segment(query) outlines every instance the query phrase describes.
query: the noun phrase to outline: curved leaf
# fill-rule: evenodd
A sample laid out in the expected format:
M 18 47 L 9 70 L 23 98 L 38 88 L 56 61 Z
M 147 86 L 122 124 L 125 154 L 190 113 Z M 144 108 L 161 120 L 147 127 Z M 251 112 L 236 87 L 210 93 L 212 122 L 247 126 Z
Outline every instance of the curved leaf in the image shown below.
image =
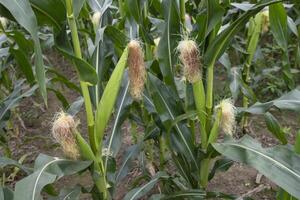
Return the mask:
M 269 102 L 263 103 L 258 102 L 251 106 L 247 109 L 246 110 L 242 109 L 240 110 L 243 112 L 245 112 L 253 114 L 263 114 L 270 110 L 273 107 L 284 110 L 289 110 L 293 111 L 300 112 L 300 90 L 296 89 L 295 89 L 279 98 Z
M 37 17 L 37 20 L 39 24 L 45 25 L 49 25 L 55 28 L 53 29 L 61 32 L 62 28 L 62 24 L 66 21 L 66 10 L 65 5 L 62 0 L 50 0 L 52 1 L 46 0 L 29 0 L 32 7 Z
M 48 156 L 40 154 L 35 163 L 35 172 L 16 183 L 14 200 L 21 200 L 25 199 L 36 200 L 40 199 L 40 193 L 43 188 L 47 185 L 66 175 L 71 175 L 83 170 L 90 166 L 92 162 L 88 161 L 75 161 L 53 157 Z
M 232 160 L 224 158 L 220 159 L 215 162 L 213 167 L 209 175 L 209 180 L 211 180 L 214 176 L 216 172 L 221 171 L 223 172 L 228 170 L 233 164 L 234 162 Z
M 67 51 L 67 50 L 60 46 L 56 46 L 57 49 L 67 58 L 71 60 L 75 63 L 75 66 L 79 74 L 80 78 L 81 81 L 89 83 L 93 85 L 97 84 L 98 80 L 97 74 L 93 66 L 92 67 L 89 63 L 82 59 L 78 58 L 71 53 Z
M 274 3 L 280 2 L 280 0 L 262 0 L 250 9 L 248 10 L 228 27 L 215 38 L 212 43 L 208 48 L 206 52 L 204 57 L 205 63 L 208 66 L 212 65 L 224 52 L 230 42 L 232 38 L 240 29 L 244 27 L 247 22 L 248 22 L 249 18 L 253 16 L 266 6 L 267 6 Z
M 24 172 L 29 173 L 33 170 L 22 165 L 18 162 L 9 158 L 4 157 L 0 157 L 0 168 L 3 168 L 7 166 L 14 166 L 19 168 L 23 170 Z
M 116 177 L 115 179 L 117 183 L 123 178 L 127 175 L 131 161 L 139 155 L 141 147 L 140 145 L 136 145 L 129 147 L 125 154 L 123 158 L 122 164 L 119 169 L 116 175 Z
M 220 153 L 233 160 L 237 161 L 242 162 L 254 168 L 274 182 L 281 187 L 294 196 L 298 198 L 300 197 L 300 167 L 300 156 L 298 155 L 286 146 L 278 146 L 270 148 L 262 148 L 261 144 L 249 136 L 247 135 L 238 141 L 231 139 L 227 140 L 222 143 L 216 143 L 212 146 Z

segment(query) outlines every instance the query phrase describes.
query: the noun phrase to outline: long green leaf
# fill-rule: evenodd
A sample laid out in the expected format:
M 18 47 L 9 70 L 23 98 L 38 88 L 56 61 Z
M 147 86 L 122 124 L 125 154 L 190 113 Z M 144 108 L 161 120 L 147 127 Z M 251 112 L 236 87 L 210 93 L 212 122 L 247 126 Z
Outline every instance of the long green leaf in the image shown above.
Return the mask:
M 178 7 L 175 1 L 164 0 L 163 2 L 163 6 L 165 25 L 164 32 L 160 40 L 157 50 L 158 59 L 160 64 L 160 69 L 164 77 L 166 84 L 170 85 L 175 88 L 173 68 L 175 63 L 175 59 L 174 52 L 176 48 L 178 40 L 181 38 L 179 37 L 180 31 L 180 20 Z
M 215 38 L 212 43 L 208 48 L 206 52 L 204 57 L 205 63 L 208 66 L 212 65 L 224 52 L 231 40 L 234 35 L 241 29 L 242 29 L 249 19 L 249 18 L 253 16 L 266 6 L 278 2 L 280 2 L 280 0 L 262 0 L 250 9 L 247 11 L 235 21 L 227 28 Z
M 205 193 L 203 190 L 191 190 L 187 191 L 175 192 L 175 194 L 168 195 L 161 198 L 161 200 L 173 200 L 190 199 L 199 199 L 197 200 L 205 199 L 206 195 L 206 191 Z
M 124 108 L 128 106 L 128 105 L 133 102 L 129 100 L 129 81 L 127 77 L 125 81 L 126 82 L 124 88 L 121 89 L 120 93 L 119 100 L 116 111 L 116 114 L 112 128 L 112 130 L 107 143 L 107 151 L 112 153 L 114 157 L 115 156 L 116 156 L 118 150 L 121 144 L 118 144 L 120 140 L 121 139 L 117 139 L 120 138 L 119 134 L 122 122 L 125 120 L 124 117 L 125 114 L 129 112 L 126 109 L 124 113 Z M 107 156 L 106 155 L 104 162 L 104 169 L 108 168 L 107 167 L 109 157 Z
M 273 107 L 275 107 L 282 110 L 289 110 L 299 112 L 300 110 L 300 90 L 296 89 L 295 89 L 279 98 L 269 102 L 263 103 L 258 102 L 253 105 L 247 109 L 245 110 L 242 109 L 241 111 L 246 112 L 253 114 L 263 114 L 265 113 Z
M 19 67 L 25 76 L 27 80 L 30 84 L 33 84 L 35 80 L 31 64 L 30 63 L 30 62 L 26 56 L 26 55 L 21 49 L 17 49 L 11 48 L 10 51 L 14 56 Z
M 281 48 L 285 51 L 287 51 L 288 39 L 288 34 L 287 15 L 285 9 L 282 2 L 274 4 L 270 6 L 269 5 L 269 10 L 270 26 L 275 39 Z
M 227 140 L 222 143 L 216 143 L 212 146 L 220 153 L 233 160 L 237 161 L 242 162 L 254 168 L 274 182 L 281 187 L 294 196 L 298 198 L 300 197 L 300 168 L 297 166 L 300 166 L 300 156 L 298 155 L 292 150 L 286 146 L 278 146 L 270 148 L 262 148 L 261 144 L 251 137 L 246 135 L 240 141 L 236 141 L 232 139 Z
M 95 137 L 97 145 L 103 145 L 102 144 L 102 142 L 105 129 L 109 120 L 118 95 L 121 83 L 125 68 L 127 65 L 128 51 L 127 47 L 123 53 L 112 74 L 106 86 L 100 101 L 98 105 L 96 113 L 95 126 Z M 103 146 L 100 146 L 100 151 L 102 147 Z M 99 151 L 99 146 L 97 147 Z
M 94 68 L 89 63 L 82 59 L 78 58 L 64 48 L 60 46 L 56 46 L 57 49 L 67 58 L 71 60 L 75 63 L 75 66 L 79 74 L 80 80 L 84 82 L 86 82 L 93 85 L 97 84 L 97 80 L 98 80 L 97 74 Z
M 129 170 L 130 170 L 130 165 L 133 159 L 134 159 L 139 155 L 141 148 L 141 146 L 139 145 L 135 145 L 130 147 L 129 147 L 127 151 L 125 153 L 123 157 L 123 160 L 121 165 L 115 177 L 116 183 L 117 183 L 123 179 L 121 178 L 123 178 L 127 175 Z
M 149 91 L 161 120 L 167 130 L 172 126 L 172 122 L 180 115 L 183 114 L 178 109 L 180 108 L 179 105 L 176 105 L 176 98 L 172 95 L 170 90 L 157 78 L 150 74 L 149 75 Z M 182 124 L 175 124 L 175 130 L 177 134 L 171 134 L 178 149 L 172 149 L 176 151 L 180 151 L 186 155 L 186 158 L 191 160 L 195 165 L 198 169 L 198 164 L 195 157 L 194 152 L 194 148 L 192 144 L 191 138 L 191 134 L 188 132 L 186 127 Z
M 224 8 L 221 6 L 218 0 L 207 0 L 207 8 L 208 6 L 207 13 L 207 28 L 206 35 L 208 35 L 214 28 L 218 23 L 220 23 L 225 12 Z
M 285 133 L 277 120 L 271 113 L 267 112 L 264 116 L 265 116 L 265 120 L 267 125 L 268 130 L 283 144 L 287 144 L 288 141 L 287 141 Z
M 55 32 L 56 31 L 61 31 L 62 29 L 63 24 L 66 20 L 66 11 L 65 6 L 63 2 L 63 0 L 50 0 L 52 1 L 46 0 L 29 0 L 34 12 L 35 12 L 37 19 L 38 23 L 41 25 L 48 25 L 54 27 Z
M 35 58 L 35 64 L 36 76 L 41 94 L 47 106 L 47 93 L 46 89 L 45 70 L 43 61 L 42 52 L 38 35 L 38 29 L 37 20 L 28 0 L 0 0 L 0 3 L 7 8 L 21 26 L 23 26 L 31 35 L 34 42 Z
M 13 191 L 6 187 L 0 187 L 0 199 L 3 200 L 13 200 L 14 195 L 13 192 Z

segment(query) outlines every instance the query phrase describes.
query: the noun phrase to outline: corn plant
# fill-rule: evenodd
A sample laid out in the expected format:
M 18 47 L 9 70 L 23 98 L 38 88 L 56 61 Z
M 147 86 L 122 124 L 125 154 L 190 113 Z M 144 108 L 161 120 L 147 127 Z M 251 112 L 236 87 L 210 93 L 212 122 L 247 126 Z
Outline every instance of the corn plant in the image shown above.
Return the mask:
M 250 66 L 257 44 L 262 16 L 261 12 L 266 6 L 282 10 L 282 2 L 278 0 L 263 0 L 253 5 L 248 5 L 246 11 L 231 12 L 231 1 L 205 0 L 201 1 L 167 0 L 142 1 L 130 0 L 90 0 L 84 1 L 62 0 L 49 1 L 29 0 L 10 1 L 0 0 L 4 14 L 8 13 L 29 32 L 34 42 L 37 84 L 46 103 L 47 82 L 45 78 L 48 72 L 42 62 L 38 34 L 39 27 L 51 27 L 55 49 L 70 61 L 76 69 L 80 87 L 79 92 L 83 98 L 87 129 L 87 134 L 79 129 L 73 107 L 77 102 L 55 115 L 51 131 L 54 138 L 60 145 L 66 158 L 58 158 L 41 154 L 36 158 L 33 169 L 8 158 L 1 158 L 1 167 L 13 166 L 21 169 L 27 176 L 16 183 L 14 190 L 3 186 L 0 193 L 4 199 L 40 199 L 43 193 L 54 199 L 78 199 L 81 192 L 89 193 L 91 199 L 114 199 L 116 186 L 128 170 L 130 160 L 139 157 L 147 171 L 135 179 L 139 186 L 127 192 L 124 199 L 148 198 L 147 193 L 152 190 L 152 199 L 201 199 L 212 198 L 235 199 L 233 195 L 207 191 L 208 184 L 217 171 L 226 171 L 236 161 L 245 163 L 255 168 L 282 188 L 278 194 L 279 198 L 299 197 L 300 172 L 297 166 L 300 162 L 299 153 L 299 137 L 293 149 L 286 145 L 269 148 L 262 148 L 259 142 L 247 135 L 239 140 L 233 139 L 236 126 L 236 114 L 265 114 L 268 128 L 283 144 L 287 144 L 285 134 L 274 116 L 270 114 L 271 109 L 290 110 L 299 111 L 299 90 L 295 89 L 275 100 L 263 103 L 257 102 L 253 105 L 249 106 L 245 95 L 243 108 L 236 108 L 231 98 L 216 101 L 216 91 L 214 85 L 215 69 L 237 33 L 244 29 L 246 23 L 250 21 L 249 32 L 248 55 L 245 65 L 245 80 L 249 85 Z M 57 192 L 53 183 L 65 176 L 78 174 L 88 171 L 93 181 L 92 187 L 78 186 Z M 126 151 L 123 164 L 118 170 L 115 163 L 121 139 L 120 128 L 126 118 L 130 119 L 134 145 Z M 287 84 L 293 86 L 288 63 L 284 68 Z M 113 113 L 115 117 L 111 131 L 105 132 Z M 136 134 L 137 124 L 144 129 L 144 137 Z M 225 139 L 220 143 L 221 133 L 225 133 Z M 277 35 L 277 42 L 281 41 L 283 35 Z M 286 46 L 282 46 L 287 60 L 287 55 Z M 28 14 L 29 18 L 24 17 L 24 13 Z
M 223 143 L 215 143 L 221 130 L 229 135 L 234 132 L 236 111 L 231 100 L 224 100 L 215 106 L 213 101 L 214 93 L 213 85 L 214 75 L 214 68 L 217 60 L 224 52 L 235 33 L 242 29 L 245 23 L 265 6 L 277 2 L 261 2 L 249 9 L 235 21 L 231 22 L 228 27 L 218 33 L 222 22 L 222 16 L 225 12 L 224 8 L 219 3 L 211 1 L 200 4 L 200 8 L 208 10 L 202 12 L 202 16 L 197 18 L 197 23 L 206 25 L 202 33 L 199 27 L 196 33 L 190 33 L 186 24 L 192 23 L 185 20 L 185 12 L 184 3 L 180 4 L 163 1 L 163 7 L 165 14 L 165 29 L 158 45 L 157 54 L 160 72 L 154 71 L 156 63 L 151 66 L 147 81 L 148 85 L 144 100 L 148 105 L 146 107 L 156 120 L 158 115 L 160 120 L 157 124 L 161 130 L 161 148 L 165 148 L 163 140 L 165 140 L 173 162 L 180 175 L 179 181 L 184 181 L 181 185 L 174 183 L 173 187 L 183 191 L 170 195 L 168 190 L 155 198 L 169 198 L 192 197 L 204 198 L 210 196 L 204 192 L 208 182 L 213 176 L 216 170 L 227 170 L 233 162 L 222 158 L 216 161 L 219 152 L 234 160 L 244 162 L 254 167 L 295 196 L 297 192 L 292 187 L 299 181 L 297 169 L 293 168 L 294 175 L 290 177 L 294 182 L 289 186 L 282 183 L 282 177 L 277 180 L 273 177 L 270 172 L 262 169 L 270 162 L 286 166 L 285 175 L 289 174 L 289 170 L 293 164 L 285 161 L 279 164 L 280 156 L 275 154 L 277 149 L 266 150 L 260 147 L 259 143 L 247 136 L 239 141 L 230 140 Z M 292 103 L 293 98 L 299 99 L 298 90 L 294 90 L 273 103 L 257 104 L 250 108 L 242 111 L 248 113 L 258 111 L 255 106 L 264 107 L 263 113 L 267 111 L 274 105 L 284 109 L 298 110 L 299 101 Z M 133 190 L 126 195 L 125 199 L 133 199 L 141 197 L 144 189 L 148 191 L 153 182 L 157 182 L 159 178 L 163 181 L 167 178 L 158 173 L 148 184 Z M 247 63 L 251 62 L 256 46 L 261 25 L 256 28 L 257 35 L 251 35 L 248 49 L 250 54 Z M 186 82 L 173 77 L 177 75 L 174 67 L 178 56 L 183 66 L 183 72 Z M 281 129 L 274 128 L 278 124 L 270 119 L 267 126 L 279 133 Z M 248 160 L 243 151 L 264 160 Z M 278 101 L 285 99 L 291 104 L 285 107 Z M 298 156 L 292 150 L 285 155 L 291 155 L 298 160 Z M 196 42 L 188 38 L 189 34 L 196 34 Z M 175 35 L 183 32 L 183 41 Z M 257 14 L 256 21 L 261 20 L 262 14 Z M 219 11 L 219 16 L 211 14 Z M 206 74 L 206 79 L 202 79 L 202 74 Z M 279 149 L 283 152 L 286 151 L 284 147 Z M 195 112 L 189 108 L 194 106 Z M 249 68 L 246 66 L 245 75 Z M 203 61 L 199 56 L 203 54 Z M 264 167 L 256 163 L 261 162 Z M 194 129 L 199 126 L 198 132 Z M 138 25 L 144 25 L 137 21 Z M 166 162 L 165 158 L 160 162 Z M 178 54 L 173 53 L 177 50 Z M 159 77 L 163 77 L 163 81 Z

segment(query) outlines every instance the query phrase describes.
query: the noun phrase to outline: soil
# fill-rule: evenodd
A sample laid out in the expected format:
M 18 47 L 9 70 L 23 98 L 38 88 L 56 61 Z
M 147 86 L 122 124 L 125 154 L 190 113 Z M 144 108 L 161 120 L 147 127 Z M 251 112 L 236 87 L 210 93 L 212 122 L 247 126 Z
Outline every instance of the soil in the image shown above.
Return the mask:
M 54 114 L 61 110 L 62 106 L 53 93 L 49 93 L 48 102 L 48 108 L 44 107 L 41 98 L 38 96 L 27 98 L 22 101 L 19 108 L 20 118 L 16 119 L 15 127 L 9 143 L 10 148 L 14 151 L 12 157 L 17 159 L 26 154 L 27 156 L 25 161 L 28 165 L 32 164 L 39 153 L 47 154 L 53 156 L 61 156 L 63 155 L 59 147 L 52 138 L 51 133 L 51 125 Z M 267 178 L 263 177 L 259 181 L 255 180 L 260 176 L 256 170 L 239 163 L 235 163 L 226 173 L 217 173 L 208 186 L 209 190 L 222 192 L 232 194 L 239 196 L 245 195 L 256 200 L 271 200 L 275 199 L 276 191 L 276 187 L 274 183 L 270 182 Z M 248 134 L 260 140 L 266 148 L 279 143 L 267 130 L 262 116 L 250 117 Z M 66 60 L 62 58 L 54 52 L 50 52 L 52 56 L 48 57 L 52 65 L 71 80 L 76 80 L 76 73 Z M 292 113 L 280 113 L 279 121 L 284 126 L 290 127 L 289 141 L 293 144 L 296 131 L 300 129 L 299 122 L 299 115 Z M 70 187 L 79 184 L 83 185 L 87 187 L 92 185 L 91 176 L 87 173 L 81 174 L 83 175 L 64 178 L 58 183 L 58 186 Z M 130 183 L 134 177 L 138 176 L 139 170 L 134 168 L 125 179 L 118 185 L 116 193 L 116 200 L 122 199 L 130 187 Z M 124 138 L 121 150 L 117 158 L 117 163 L 119 163 L 125 150 L 131 143 L 131 137 L 128 130 L 128 125 L 124 124 L 123 133 Z M 62 89 L 63 93 L 70 102 L 75 101 L 79 94 L 64 87 Z M 76 115 L 79 117 L 82 133 L 86 132 L 85 127 L 85 115 L 83 111 Z M 91 199 L 89 196 L 83 195 L 80 199 Z M 22 177 L 16 177 L 13 183 L 17 180 Z

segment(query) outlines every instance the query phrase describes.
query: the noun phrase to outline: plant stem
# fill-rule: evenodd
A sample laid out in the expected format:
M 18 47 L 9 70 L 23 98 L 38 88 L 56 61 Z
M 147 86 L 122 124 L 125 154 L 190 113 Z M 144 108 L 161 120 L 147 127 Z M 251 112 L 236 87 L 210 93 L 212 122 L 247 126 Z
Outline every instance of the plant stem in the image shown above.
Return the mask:
M 257 48 L 257 46 L 262 29 L 262 21 L 263 17 L 261 13 L 259 13 L 254 17 L 250 19 L 248 30 L 247 46 L 247 50 L 248 56 L 245 64 L 243 68 L 243 78 L 246 85 L 249 86 L 250 82 L 250 66 Z M 242 120 L 242 129 L 244 130 L 247 125 L 247 114 L 244 114 Z M 243 108 L 248 108 L 249 102 L 248 98 L 244 95 L 243 96 Z
M 184 28 L 185 26 L 185 15 L 186 11 L 185 6 L 185 0 L 180 0 L 180 16 L 181 22 L 183 26 Z
M 165 153 L 167 148 L 166 145 L 165 138 L 164 140 L 163 136 L 160 136 L 159 138 L 160 152 L 159 156 L 160 160 L 160 167 L 159 167 L 162 172 L 164 169 L 165 161 L 166 163 L 165 157 Z
M 206 158 L 201 161 L 200 176 L 200 183 L 199 183 L 201 187 L 205 189 L 207 187 L 208 181 L 209 172 L 210 166 L 210 160 L 211 160 L 210 158 Z
M 210 132 L 208 141 L 208 145 L 215 142 L 216 141 L 219 134 L 219 129 L 221 121 L 222 114 L 222 110 L 223 109 L 219 108 L 216 115 L 213 126 L 212 127 Z
M 247 62 L 244 67 L 245 72 L 244 73 L 244 81 L 247 86 L 250 84 L 250 64 Z M 244 130 L 248 123 L 248 118 L 246 113 L 245 113 L 242 118 L 242 129 Z M 242 102 L 243 108 L 248 108 L 249 102 L 248 98 L 246 97 L 248 96 L 243 95 L 243 104 Z
M 101 44 L 98 44 L 96 48 L 96 72 L 99 79 L 99 45 Z M 99 101 L 99 82 L 98 82 L 95 87 L 95 93 L 96 105 L 98 105 Z
M 77 130 L 75 130 L 75 134 L 76 140 L 80 150 L 81 156 L 84 160 L 90 160 L 94 162 L 93 164 L 93 168 L 94 169 L 90 168 L 90 172 L 97 188 L 99 191 L 99 192 L 103 194 L 103 199 L 107 199 L 106 180 L 102 159 L 97 159 L 94 153 L 87 142 L 85 140 Z
M 208 133 L 210 132 L 211 124 L 212 113 L 213 101 L 213 89 L 214 71 L 214 61 L 213 64 L 209 66 L 208 65 L 207 72 L 207 85 L 206 102 L 206 111 L 207 115 L 206 126 L 205 125 L 207 134 Z
M 96 151 L 96 144 L 94 132 L 94 116 L 89 92 L 88 88 L 88 84 L 86 82 L 80 81 L 80 85 L 82 90 L 82 92 L 84 99 L 86 111 L 88 127 L 90 143 L 93 153 L 97 152 Z M 74 19 L 73 6 L 73 1 L 71 0 L 66 0 L 67 15 L 68 21 L 71 31 L 72 39 L 75 55 L 77 57 L 81 59 L 82 59 L 82 55 L 80 45 L 77 27 L 75 17 Z M 102 158 L 100 158 L 99 161 L 94 163 L 95 167 L 95 171 L 101 175 L 98 177 L 94 177 L 94 181 L 99 191 L 99 192 L 103 194 L 103 199 L 107 199 L 106 177 L 104 172 Z M 93 174 L 95 173 L 91 171 L 92 175 Z
M 205 149 L 207 145 L 207 133 L 205 129 L 206 120 L 205 111 L 205 92 L 203 84 L 202 79 L 193 84 L 193 88 L 194 98 L 195 103 L 198 114 L 198 116 L 200 123 L 200 131 L 201 143 L 202 149 Z
M 82 81 L 80 81 L 80 85 L 82 90 L 82 94 L 83 94 L 86 112 L 89 135 L 90 143 L 93 151 L 96 152 L 96 143 L 94 133 L 94 118 L 91 101 L 87 83 Z M 73 12 L 73 4 L 72 0 L 66 0 L 67 15 L 68 21 L 71 31 L 72 41 L 74 49 L 75 55 L 77 57 L 81 59 L 82 59 L 82 55 L 80 45 L 77 27 Z

